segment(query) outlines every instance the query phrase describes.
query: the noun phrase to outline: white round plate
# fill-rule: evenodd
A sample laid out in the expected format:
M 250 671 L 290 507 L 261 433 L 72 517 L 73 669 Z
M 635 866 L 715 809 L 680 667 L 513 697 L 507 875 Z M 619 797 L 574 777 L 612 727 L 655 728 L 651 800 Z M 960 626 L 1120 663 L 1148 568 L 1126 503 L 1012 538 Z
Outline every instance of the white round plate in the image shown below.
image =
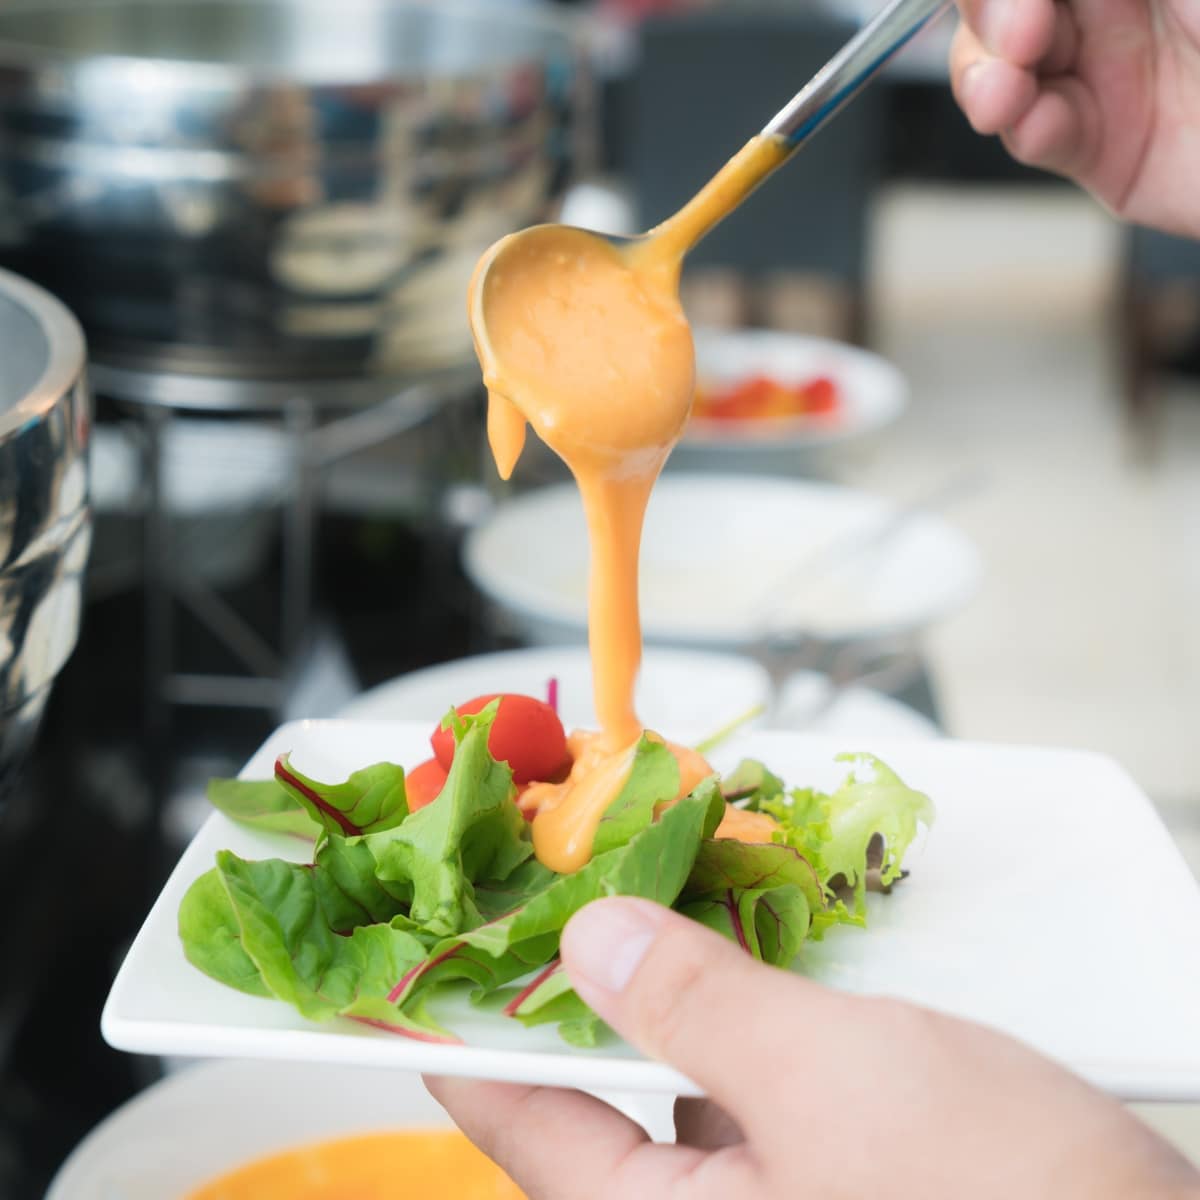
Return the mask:
M 596 727 L 590 659 L 585 646 L 530 648 L 468 657 L 416 671 L 382 684 L 351 700 L 339 713 L 340 717 L 362 720 L 392 719 L 427 720 L 432 728 L 451 706 L 482 694 L 505 691 L 545 697 L 549 679 L 557 678 L 559 712 L 566 728 Z M 645 654 L 636 692 L 637 712 L 650 728 L 716 731 L 771 699 L 768 673 L 753 661 L 735 656 L 651 647 Z
M 426 1091 L 417 1074 L 336 1065 L 252 1060 L 219 1060 L 192 1065 L 150 1086 L 111 1114 L 80 1143 L 59 1170 L 46 1196 L 53 1200 L 177 1200 L 217 1176 L 256 1159 L 310 1142 L 407 1127 L 446 1128 L 452 1123 Z
M 879 637 L 918 630 L 957 610 L 975 592 L 981 573 L 980 559 L 970 540 L 933 514 L 913 514 L 888 539 L 856 555 L 820 565 L 816 557 L 827 547 L 859 539 L 886 525 L 895 508 L 883 498 L 833 485 L 761 476 L 681 473 L 662 477 L 650 501 L 641 554 L 641 605 L 644 636 L 650 641 L 729 648 L 754 642 L 766 627 L 785 627 L 827 639 Z M 581 638 L 586 625 L 587 539 L 580 500 L 574 483 L 535 490 L 503 505 L 469 535 L 464 548 L 465 569 L 477 586 L 512 618 L 525 640 L 542 643 Z
M 874 353 L 834 340 L 770 330 L 720 330 L 700 328 L 694 334 L 698 380 L 701 386 L 729 386 L 762 373 L 787 385 L 802 385 L 822 375 L 835 381 L 841 401 L 835 414 L 740 421 L 693 418 L 686 429 L 681 449 L 700 446 L 765 452 L 813 447 L 838 442 L 876 431 L 898 419 L 908 403 L 908 386 L 899 369 Z

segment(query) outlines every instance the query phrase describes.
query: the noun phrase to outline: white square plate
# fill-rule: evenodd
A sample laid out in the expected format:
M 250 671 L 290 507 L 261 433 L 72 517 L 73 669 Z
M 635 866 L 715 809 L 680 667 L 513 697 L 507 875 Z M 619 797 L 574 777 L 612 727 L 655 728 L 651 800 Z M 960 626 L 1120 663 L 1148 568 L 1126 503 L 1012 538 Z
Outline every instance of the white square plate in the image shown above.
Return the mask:
M 743 756 L 759 757 L 791 785 L 833 786 L 845 768 L 832 760 L 839 751 L 869 749 L 935 800 L 937 825 L 906 861 L 912 875 L 889 896 L 871 896 L 868 930 L 838 929 L 802 953 L 801 968 L 815 979 L 851 991 L 893 994 L 1012 1033 L 1123 1099 L 1200 1100 L 1200 891 L 1149 801 L 1116 763 L 1094 754 L 947 742 L 885 742 L 864 747 L 788 733 L 751 732 L 720 747 L 713 765 L 727 769 Z M 175 927 L 178 905 L 189 884 L 212 865 L 216 850 L 229 847 L 243 856 L 304 858 L 305 846 L 294 838 L 256 834 L 215 813 L 185 852 L 135 940 L 116 978 L 102 1017 L 102 1034 L 117 1049 L 160 1054 L 311 1060 L 598 1089 L 693 1093 L 698 1089 L 679 1073 L 620 1044 L 585 1051 L 563 1044 L 552 1027 L 528 1029 L 501 1015 L 472 1009 L 465 997 L 447 1001 L 438 1012 L 465 1041 L 460 1047 L 428 1044 L 347 1022 L 311 1023 L 283 1003 L 247 996 L 211 980 L 185 961 Z M 245 777 L 267 777 L 276 754 L 291 749 L 301 771 L 333 780 L 381 758 L 411 765 L 429 754 L 427 723 L 297 722 L 278 729 L 244 769 Z

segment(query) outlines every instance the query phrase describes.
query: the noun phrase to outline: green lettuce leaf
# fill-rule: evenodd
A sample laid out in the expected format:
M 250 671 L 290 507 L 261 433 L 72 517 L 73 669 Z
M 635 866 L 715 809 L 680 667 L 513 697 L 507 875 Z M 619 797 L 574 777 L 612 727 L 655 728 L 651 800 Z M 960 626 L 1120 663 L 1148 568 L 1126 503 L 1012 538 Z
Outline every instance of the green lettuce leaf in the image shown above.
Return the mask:
M 264 991 L 287 1002 L 309 1019 L 323 1020 L 339 1014 L 377 1020 L 392 1010 L 387 998 L 398 981 L 427 956 L 426 947 L 407 930 L 383 923 L 357 927 L 346 937 L 333 932 L 322 909 L 310 866 L 277 860 L 247 861 L 228 851 L 220 851 L 216 868 L 194 883 L 180 910 L 180 934 L 188 960 L 215 978 L 238 987 L 236 979 L 246 980 L 245 962 L 252 963 Z M 227 943 L 218 957 L 209 950 L 215 936 Z M 402 1014 L 392 1013 L 398 1025 L 403 1023 Z M 234 953 L 229 941 L 236 941 L 239 953 Z
M 185 894 L 178 913 L 178 928 L 186 957 L 205 974 L 240 991 L 256 996 L 269 997 L 273 994 L 263 979 L 256 964 L 243 948 L 241 929 L 218 872 L 215 868 L 197 878 Z
M 571 1045 L 589 1048 L 596 1046 L 602 1033 L 608 1033 L 608 1028 L 575 992 L 560 961 L 556 959 L 513 996 L 503 1010 L 506 1015 L 521 1021 L 527 1027 L 556 1022 L 560 1036 Z
M 756 958 L 776 966 L 788 966 L 798 954 L 808 934 L 812 911 L 804 890 L 794 884 L 782 884 L 774 887 L 749 889 L 731 888 L 689 900 L 678 907 L 680 913 L 728 937 Z
M 680 776 L 678 762 L 666 745 L 643 735 L 634 749 L 629 773 L 620 791 L 606 810 L 598 824 L 592 848 L 593 856 L 600 855 L 626 843 L 637 833 L 652 823 L 656 805 L 673 800 L 679 790 Z
M 240 823 L 272 832 L 278 832 L 313 840 L 321 833 L 321 827 L 309 814 L 306 808 L 277 780 L 211 779 L 207 787 L 207 798 L 214 807 Z
M 347 837 L 386 830 L 399 825 L 408 814 L 403 768 L 390 763 L 378 763 L 355 772 L 344 783 L 328 784 L 306 777 L 294 768 L 287 753 L 276 760 L 275 778 L 319 826 L 331 835 Z
M 469 978 L 475 983 L 477 999 L 541 966 L 556 954 L 559 934 L 569 918 L 591 900 L 608 895 L 635 895 L 671 905 L 685 884 L 705 827 L 714 821 L 713 811 L 724 808 L 715 780 L 706 781 L 692 794 L 665 811 L 659 820 L 633 836 L 629 842 L 594 858 L 576 873 L 561 875 L 547 871 L 530 872 L 530 879 L 538 884 L 519 907 L 498 918 L 447 939 L 435 947 L 427 961 L 412 972 L 397 996 L 407 1011 L 409 1001 L 454 978 Z M 482 970 L 490 965 L 491 977 L 481 978 Z
M 412 894 L 410 885 L 381 881 L 375 874 L 376 862 L 366 838 L 350 838 L 330 837 L 321 843 L 316 852 L 312 869 L 313 886 L 329 927 L 337 933 L 346 933 L 360 926 L 406 918 Z M 420 925 L 408 921 L 409 932 L 421 933 Z
M 532 855 L 525 820 L 513 799 L 515 793 L 509 766 L 492 758 L 488 748 L 488 737 L 498 704 L 490 705 L 478 714 L 459 717 L 457 730 L 462 730 L 447 781 L 438 797 L 395 828 L 365 839 L 375 860 L 375 876 L 391 892 L 399 885 L 411 889 L 410 919 L 431 935 L 446 938 L 484 920 L 475 904 L 473 882 L 487 878 L 502 880 Z
M 547 887 L 533 894 L 520 908 L 499 919 L 464 933 L 461 939 L 497 956 L 525 939 L 551 932 L 558 934 L 571 916 L 591 900 L 604 896 L 619 895 L 640 896 L 670 906 L 686 882 L 697 853 L 704 827 L 711 822 L 711 810 L 723 811 L 723 803 L 714 778 L 703 782 L 694 792 L 665 811 L 658 821 L 648 826 L 623 845 L 596 856 L 573 874 L 552 875 Z
M 722 792 L 727 801 L 739 801 L 743 807 L 756 811 L 761 802 L 779 797 L 784 793 L 784 782 L 758 760 L 745 759 L 730 773 L 722 779 Z
M 730 839 L 705 839 L 701 843 L 684 890 L 684 898 L 729 890 L 763 890 L 785 885 L 797 886 L 804 894 L 812 910 L 824 907 L 825 889 L 815 869 L 794 847 L 780 843 L 745 843 Z
M 476 882 L 474 886 L 474 898 L 476 907 L 485 924 L 514 912 L 534 895 L 544 890 L 556 877 L 556 873 L 532 857 L 510 872 L 504 880 L 487 879 Z

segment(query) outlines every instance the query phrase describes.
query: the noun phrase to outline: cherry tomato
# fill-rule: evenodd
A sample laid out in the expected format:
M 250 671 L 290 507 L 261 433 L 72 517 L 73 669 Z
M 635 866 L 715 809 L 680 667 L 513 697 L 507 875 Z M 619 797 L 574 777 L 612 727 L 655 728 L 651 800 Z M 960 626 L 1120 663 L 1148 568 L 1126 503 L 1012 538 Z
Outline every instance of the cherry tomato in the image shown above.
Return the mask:
M 460 714 L 473 714 L 499 697 L 500 705 L 488 739 L 489 750 L 495 759 L 507 762 L 513 773 L 514 782 L 519 786 L 532 781 L 552 781 L 560 778 L 570 764 L 564 729 L 555 711 L 543 701 L 524 695 L 506 693 L 482 695 L 455 707 Z M 437 760 L 448 770 L 453 759 L 455 745 L 452 730 L 439 728 L 430 739 Z
M 803 384 L 785 384 L 765 374 L 755 374 L 737 382 L 711 391 L 701 388 L 696 395 L 695 415 L 712 420 L 751 421 L 762 419 L 783 419 L 806 415 L 828 414 L 836 411 L 839 404 L 837 385 L 828 377 L 818 376 Z
M 806 386 L 804 398 L 804 407 L 807 412 L 815 414 L 828 414 L 836 411 L 839 405 L 839 398 L 837 386 L 829 377 L 817 377 Z
M 405 780 L 406 793 L 409 811 L 414 812 L 433 801 L 440 793 L 446 781 L 448 772 L 437 758 L 430 758 L 406 773 Z

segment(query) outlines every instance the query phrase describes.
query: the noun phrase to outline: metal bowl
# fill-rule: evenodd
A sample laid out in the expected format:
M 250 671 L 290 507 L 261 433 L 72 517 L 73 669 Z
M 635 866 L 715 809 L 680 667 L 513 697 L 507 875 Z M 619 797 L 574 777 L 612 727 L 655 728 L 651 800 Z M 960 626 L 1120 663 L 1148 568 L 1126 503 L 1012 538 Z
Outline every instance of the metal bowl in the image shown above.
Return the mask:
M 5 271 L 0 271 L 0 800 L 7 775 L 31 742 L 52 684 L 76 644 L 81 614 L 83 573 L 90 543 L 87 485 L 88 398 L 85 377 L 85 344 L 81 328 L 69 312 L 43 290 Z
M 542 217 L 562 187 L 579 78 L 572 28 L 550 8 L 508 0 L 6 0 L 0 6 L 0 260 L 62 296 L 85 324 L 94 359 L 115 365 L 279 379 L 397 374 L 460 361 L 470 348 L 462 297 L 475 259 L 497 236 Z

